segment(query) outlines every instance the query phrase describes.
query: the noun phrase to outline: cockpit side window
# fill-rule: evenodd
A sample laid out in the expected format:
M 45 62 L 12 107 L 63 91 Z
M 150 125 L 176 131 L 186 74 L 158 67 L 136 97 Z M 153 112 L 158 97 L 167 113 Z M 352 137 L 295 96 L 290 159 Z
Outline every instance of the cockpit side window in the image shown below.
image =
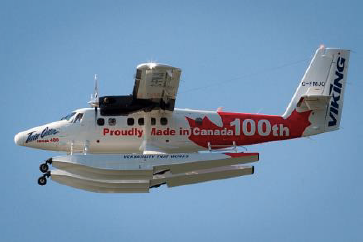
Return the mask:
M 83 113 L 78 113 L 75 118 L 73 122 L 74 123 L 80 123 L 83 117 Z
M 67 120 L 67 121 L 71 120 L 71 118 L 77 113 L 75 112 L 71 112 L 73 113 L 69 114 L 66 116 L 60 119 L 63 120 Z

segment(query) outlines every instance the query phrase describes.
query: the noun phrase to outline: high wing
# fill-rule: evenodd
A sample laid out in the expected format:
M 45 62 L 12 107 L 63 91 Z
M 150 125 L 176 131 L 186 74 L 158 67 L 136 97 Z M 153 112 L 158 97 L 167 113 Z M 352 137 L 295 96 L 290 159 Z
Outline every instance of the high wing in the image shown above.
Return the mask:
M 160 104 L 161 108 L 165 107 L 168 110 L 173 111 L 176 97 L 179 85 L 181 73 L 181 69 L 173 67 L 168 65 L 152 63 L 138 65 L 135 79 L 135 83 L 133 92 L 133 96 L 137 99 L 144 100 L 149 100 L 157 104 Z
M 178 91 L 181 73 L 181 69 L 167 65 L 154 63 L 147 63 L 137 66 L 135 78 L 135 84 L 131 95 L 123 96 L 105 96 L 99 98 L 99 106 L 102 116 L 125 115 L 135 112 L 142 111 L 160 110 L 173 111 L 174 109 L 177 92 Z

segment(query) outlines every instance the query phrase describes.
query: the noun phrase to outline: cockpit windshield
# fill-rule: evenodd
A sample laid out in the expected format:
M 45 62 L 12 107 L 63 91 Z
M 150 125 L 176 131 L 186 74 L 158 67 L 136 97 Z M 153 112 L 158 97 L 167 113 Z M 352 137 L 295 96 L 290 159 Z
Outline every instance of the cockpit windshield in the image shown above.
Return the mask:
M 72 122 L 74 123 L 78 123 L 76 122 L 80 123 L 83 117 L 83 113 L 78 113 Z
M 71 120 L 71 118 L 77 113 L 75 112 L 71 112 L 73 113 L 69 114 L 66 116 L 60 119 L 63 120 L 67 120 L 67 121 Z

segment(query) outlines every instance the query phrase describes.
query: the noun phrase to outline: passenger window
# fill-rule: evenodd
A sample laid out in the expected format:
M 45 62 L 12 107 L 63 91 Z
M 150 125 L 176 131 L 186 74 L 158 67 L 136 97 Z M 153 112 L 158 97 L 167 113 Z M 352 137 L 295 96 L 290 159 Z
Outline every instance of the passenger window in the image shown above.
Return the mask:
M 138 121 L 138 125 L 143 126 L 144 124 L 144 118 L 139 118 Z
M 73 122 L 73 123 L 77 123 L 78 121 L 78 123 L 82 120 L 83 114 L 84 113 L 78 113 Z
M 161 118 L 160 119 L 160 124 L 163 125 L 167 125 L 168 121 L 167 118 L 163 117 Z
M 110 118 L 108 119 L 108 123 L 111 127 L 112 126 L 116 125 L 116 119 L 114 118 Z
M 151 118 L 151 125 L 156 125 L 156 119 L 155 118 Z
M 105 122 L 103 118 L 99 118 L 97 119 L 97 123 L 99 126 L 103 126 Z
M 133 118 L 129 118 L 127 119 L 127 123 L 129 126 L 133 126 L 134 124 L 134 119 Z

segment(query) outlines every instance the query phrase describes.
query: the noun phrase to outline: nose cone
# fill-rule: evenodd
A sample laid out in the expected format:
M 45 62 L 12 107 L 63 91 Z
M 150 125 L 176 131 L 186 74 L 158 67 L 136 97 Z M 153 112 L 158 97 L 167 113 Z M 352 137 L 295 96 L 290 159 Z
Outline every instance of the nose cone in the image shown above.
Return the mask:
M 24 134 L 20 133 L 19 133 L 14 136 L 14 140 L 15 144 L 20 145 L 18 146 L 23 146 L 24 144 L 25 138 Z

